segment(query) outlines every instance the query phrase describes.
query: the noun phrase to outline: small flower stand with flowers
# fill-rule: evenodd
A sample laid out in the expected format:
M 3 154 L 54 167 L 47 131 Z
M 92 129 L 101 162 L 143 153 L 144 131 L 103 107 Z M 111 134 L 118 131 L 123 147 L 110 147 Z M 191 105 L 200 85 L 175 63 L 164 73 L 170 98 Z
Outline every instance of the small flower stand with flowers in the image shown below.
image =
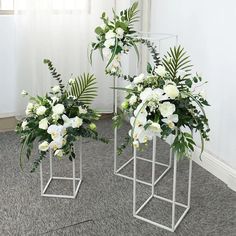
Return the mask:
M 173 198 L 169 199 L 158 194 L 155 194 L 155 187 L 156 183 L 155 178 L 155 174 L 156 152 L 156 136 L 154 136 L 153 139 L 152 165 L 152 174 L 151 193 L 150 195 L 141 206 L 137 209 L 137 197 L 138 199 L 137 190 L 137 155 L 136 156 L 137 149 L 138 148 L 134 147 L 134 167 L 133 190 L 133 216 L 136 218 L 152 224 L 161 228 L 165 229 L 169 231 L 174 232 L 190 209 L 191 188 L 192 168 L 192 159 L 190 156 L 189 161 L 189 170 L 188 185 L 188 189 L 187 204 L 181 203 L 176 201 L 176 185 L 177 163 L 177 159 L 176 155 L 173 155 L 174 159 L 173 174 L 173 180 L 172 197 Z M 162 201 L 168 202 L 171 206 L 172 209 L 171 222 L 169 226 L 156 222 L 147 218 L 148 217 L 141 216 L 141 213 L 143 209 L 148 207 L 148 204 L 154 199 L 158 199 Z M 181 216 L 176 220 L 176 206 L 182 207 L 184 210 Z M 172 150 L 171 152 L 171 157 L 172 155 Z
M 44 187 L 43 182 L 43 171 L 42 162 L 40 162 L 40 171 L 41 191 L 41 196 L 48 197 L 67 198 L 76 198 L 78 192 L 82 182 L 82 138 L 80 138 L 79 145 L 79 165 L 80 163 L 79 170 L 79 178 L 76 177 L 76 172 L 75 167 L 76 157 L 72 159 L 72 177 L 64 177 L 53 176 L 53 163 L 52 165 L 53 160 L 52 160 L 54 156 L 53 155 L 51 150 L 48 152 L 50 153 L 49 160 L 49 179 Z M 54 180 L 69 180 L 72 182 L 72 186 L 73 190 L 72 194 L 68 195 L 64 195 L 60 194 L 61 195 L 46 193 L 50 185 L 50 183 Z M 76 181 L 78 181 L 77 185 L 76 182 Z

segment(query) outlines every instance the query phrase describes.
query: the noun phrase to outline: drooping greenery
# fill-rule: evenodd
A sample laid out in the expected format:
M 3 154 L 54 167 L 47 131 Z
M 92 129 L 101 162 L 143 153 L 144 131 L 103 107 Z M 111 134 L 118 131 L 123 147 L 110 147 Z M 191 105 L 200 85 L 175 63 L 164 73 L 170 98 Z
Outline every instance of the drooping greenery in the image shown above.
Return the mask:
M 129 134 L 130 142 L 126 140 L 118 150 L 120 152 L 132 141 L 135 146 L 139 147 L 139 145 L 148 142 L 153 136 L 159 134 L 163 140 L 172 134 L 175 137 L 172 144 L 172 148 L 178 157 L 185 157 L 190 155 L 196 145 L 193 135 L 197 131 L 200 135 L 202 144 L 201 147 L 201 153 L 204 148 L 204 141 L 210 140 L 208 134 L 210 130 L 208 124 L 208 120 L 204 110 L 204 107 L 209 105 L 199 88 L 207 82 L 202 82 L 202 78 L 197 74 L 192 76 L 190 60 L 183 48 L 179 46 L 170 49 L 164 57 L 160 61 L 154 62 L 154 65 L 148 64 L 147 69 L 148 76 L 142 74 L 138 76 L 128 78 L 132 82 L 127 88 L 115 88 L 126 91 L 126 96 L 125 100 L 122 104 L 123 113 L 127 113 L 132 116 L 131 121 L 132 129 Z M 114 122 L 116 126 L 120 126 L 121 118 L 117 115 Z
M 52 87 L 51 91 L 43 96 L 38 96 L 34 97 L 30 95 L 25 91 L 22 91 L 22 95 L 29 96 L 29 102 L 26 109 L 26 117 L 17 124 L 16 131 L 20 136 L 21 142 L 20 161 L 20 165 L 22 168 L 25 155 L 29 160 L 34 146 L 37 142 L 39 153 L 38 158 L 34 158 L 32 172 L 34 172 L 42 160 L 50 150 L 52 151 L 54 156 L 60 159 L 64 156 L 68 156 L 71 161 L 75 157 L 74 142 L 81 137 L 86 138 L 90 138 L 107 143 L 107 140 L 99 135 L 93 122 L 99 119 L 100 115 L 89 107 L 87 104 L 90 103 L 96 94 L 95 79 L 93 75 L 83 75 L 76 78 L 78 79 L 71 79 L 66 87 L 62 82 L 61 75 L 57 73 L 55 68 L 50 60 L 43 60 L 48 66 L 53 78 L 57 80 L 58 84 Z

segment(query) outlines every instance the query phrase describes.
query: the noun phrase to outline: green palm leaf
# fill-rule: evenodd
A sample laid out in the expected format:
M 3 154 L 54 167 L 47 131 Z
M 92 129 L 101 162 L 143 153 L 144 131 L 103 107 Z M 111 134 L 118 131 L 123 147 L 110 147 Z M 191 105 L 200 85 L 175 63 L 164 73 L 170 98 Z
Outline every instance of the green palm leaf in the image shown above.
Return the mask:
M 172 48 L 170 48 L 170 51 L 164 56 L 163 60 L 163 64 L 168 72 L 170 73 L 173 78 L 175 78 L 178 70 L 182 70 L 186 73 L 184 77 L 183 78 L 185 79 L 191 75 L 190 73 L 192 65 L 190 63 L 189 56 L 186 56 L 186 52 L 183 50 L 185 49 L 180 46 Z
M 74 83 L 70 85 L 70 89 L 68 89 L 68 94 L 76 97 L 82 102 L 87 105 L 91 104 L 91 103 L 97 95 L 96 79 L 92 73 L 92 75 L 83 73 L 85 74 L 79 76 L 76 78 Z

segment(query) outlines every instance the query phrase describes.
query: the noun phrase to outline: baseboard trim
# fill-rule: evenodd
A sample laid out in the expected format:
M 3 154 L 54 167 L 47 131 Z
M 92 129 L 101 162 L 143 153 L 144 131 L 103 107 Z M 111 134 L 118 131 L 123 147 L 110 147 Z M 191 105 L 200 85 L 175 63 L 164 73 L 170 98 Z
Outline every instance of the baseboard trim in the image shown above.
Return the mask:
M 223 162 L 221 161 L 211 154 L 204 151 L 202 155 L 202 160 L 199 159 L 200 149 L 201 148 L 196 148 L 196 149 L 193 155 L 193 160 L 199 165 L 224 182 L 228 187 L 234 191 L 236 191 L 236 170 L 235 170 Z

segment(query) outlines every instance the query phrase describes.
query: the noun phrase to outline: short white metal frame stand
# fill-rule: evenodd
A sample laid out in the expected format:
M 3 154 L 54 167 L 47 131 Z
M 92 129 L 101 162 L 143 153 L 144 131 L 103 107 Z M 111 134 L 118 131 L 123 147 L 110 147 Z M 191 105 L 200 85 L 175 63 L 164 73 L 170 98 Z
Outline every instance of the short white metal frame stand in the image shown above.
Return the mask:
M 50 175 L 49 179 L 46 184 L 44 188 L 43 183 L 43 179 L 42 160 L 40 163 L 40 171 L 41 189 L 41 196 L 48 197 L 66 198 L 70 198 L 75 199 L 79 190 L 80 186 L 82 182 L 82 139 L 81 137 L 79 143 L 80 149 L 79 153 L 80 159 L 80 177 L 78 178 L 75 177 L 75 158 L 72 159 L 72 177 L 61 177 L 53 176 L 53 172 L 52 159 L 53 157 L 51 149 L 50 152 L 50 160 L 49 171 Z M 50 194 L 46 193 L 47 190 L 50 184 L 53 180 L 71 180 L 72 182 L 73 190 L 73 194 L 71 195 L 64 195 Z M 77 187 L 76 185 L 76 181 L 78 181 Z
M 137 192 L 136 190 L 137 186 L 137 182 L 141 182 L 137 180 L 137 160 L 138 158 L 136 154 L 137 149 L 134 146 L 134 158 L 133 156 L 134 163 L 134 167 L 133 190 L 133 215 L 134 217 L 154 225 L 161 228 L 165 229 L 169 231 L 174 232 L 190 209 L 191 189 L 192 167 L 192 158 L 189 159 L 189 166 L 188 187 L 188 191 L 187 204 L 184 204 L 176 201 L 176 183 L 177 163 L 177 159 L 175 155 L 174 154 L 173 185 L 173 190 L 172 199 L 169 199 L 156 194 L 154 193 L 156 181 L 155 180 L 155 174 L 156 152 L 156 137 L 157 136 L 153 137 L 153 143 L 152 166 L 152 177 L 151 190 L 151 194 L 145 202 L 137 209 L 136 210 Z M 141 210 L 154 198 L 158 198 L 156 199 L 162 200 L 166 202 L 171 203 L 172 207 L 171 227 L 155 222 L 151 220 L 140 215 Z M 175 211 L 176 213 L 176 205 L 184 208 L 185 209 L 180 218 L 176 220 Z
M 115 127 L 114 132 L 114 174 L 121 177 L 131 180 L 133 180 L 133 177 L 120 173 L 126 166 L 132 162 L 134 162 L 134 156 L 132 157 L 121 166 L 118 169 L 117 166 L 117 127 Z M 170 154 L 169 163 L 170 164 L 166 164 L 161 162 L 155 161 L 155 165 L 159 165 L 165 167 L 165 169 L 161 175 L 156 179 L 154 184 L 156 185 L 166 173 L 170 170 L 171 166 L 171 156 Z M 117 108 L 117 104 L 118 96 L 117 91 L 118 90 L 114 89 L 114 112 L 116 115 L 118 110 Z M 152 186 L 152 183 L 138 179 L 137 178 L 137 182 L 150 186 Z M 146 158 L 140 157 L 135 157 L 138 159 L 147 162 L 152 163 L 152 160 L 150 160 Z M 117 87 L 117 83 L 116 79 L 118 78 L 114 78 L 114 87 Z

